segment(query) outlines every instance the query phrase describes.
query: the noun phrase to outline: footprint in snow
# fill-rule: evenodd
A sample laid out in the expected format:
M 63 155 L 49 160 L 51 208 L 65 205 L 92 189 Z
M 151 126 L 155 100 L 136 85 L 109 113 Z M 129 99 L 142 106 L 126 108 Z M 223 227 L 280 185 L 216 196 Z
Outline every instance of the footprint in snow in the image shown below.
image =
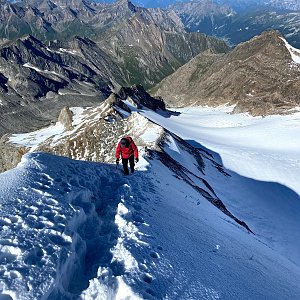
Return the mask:
M 56 200 L 51 198 L 47 198 L 45 201 L 46 204 L 53 206 L 57 206 L 58 205 L 58 201 L 56 201 Z
M 71 242 L 65 239 L 63 236 L 54 234 L 50 234 L 48 237 L 51 242 L 56 245 L 63 246 L 71 245 L 70 244 Z
M 50 185 L 49 185 L 46 183 L 40 182 L 35 183 L 39 186 L 39 190 L 40 189 L 43 191 L 49 190 L 50 189 Z
M 12 223 L 11 219 L 8 217 L 1 217 L 0 220 L 0 225 L 3 226 L 10 226 Z
M 137 224 L 136 225 L 143 223 L 144 223 L 144 219 L 138 214 L 134 212 L 132 214 L 132 219 L 135 223 L 139 223 Z
M 152 283 L 153 279 L 153 277 L 148 273 L 144 273 L 142 276 L 142 280 L 147 283 L 150 284 Z
M 0 245 L 0 265 L 6 265 L 15 261 L 22 252 L 21 249 L 15 246 L 9 245 Z
M 38 246 L 30 250 L 30 251 L 26 256 L 24 260 L 25 264 L 30 265 L 36 265 L 40 263 L 44 255 L 43 250 Z
M 6 294 L 0 294 L 0 300 L 14 300 L 10 295 Z
M 161 258 L 160 257 L 158 253 L 154 251 L 151 251 L 150 254 L 151 257 L 157 259 Z
M 139 266 L 140 270 L 147 272 L 148 270 L 148 268 L 146 264 L 141 263 Z
M 144 296 L 145 299 L 156 299 L 156 295 L 154 291 L 152 289 L 148 288 L 149 289 L 146 289 Z
M 54 179 L 54 182 L 59 183 L 63 182 L 61 181 L 63 180 L 59 177 L 58 177 Z

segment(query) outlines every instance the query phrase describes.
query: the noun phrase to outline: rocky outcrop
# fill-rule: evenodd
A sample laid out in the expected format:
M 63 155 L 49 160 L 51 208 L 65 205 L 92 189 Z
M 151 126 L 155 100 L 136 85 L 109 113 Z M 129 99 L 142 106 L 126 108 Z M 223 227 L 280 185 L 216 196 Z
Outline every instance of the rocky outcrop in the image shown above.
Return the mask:
M 0 150 L 1 154 L 0 163 L 0 172 L 3 172 L 11 169 L 17 166 L 17 165 L 21 160 L 24 154 L 28 152 L 30 150 L 29 149 L 23 146 L 17 146 L 10 143 L 9 142 L 9 137 L 10 136 L 6 135 L 0 139 Z
M 165 104 L 162 98 L 159 97 L 155 98 L 151 96 L 145 90 L 141 85 L 135 85 L 137 86 L 127 87 L 122 87 L 120 91 L 118 92 L 118 96 L 123 100 L 127 100 L 131 101 L 133 105 L 134 105 L 138 108 L 146 107 L 150 109 L 155 111 L 160 109 L 161 110 L 165 111 L 166 109 Z
M 65 106 L 61 111 L 59 116 L 58 118 L 58 122 L 62 123 L 64 126 L 65 130 L 70 130 L 74 127 L 72 126 L 73 118 L 73 114 L 69 107 L 67 106 Z
M 74 112 L 68 107 L 64 107 L 58 116 L 58 121 L 64 125 L 64 133 L 59 136 L 52 136 L 41 142 L 34 150 L 52 153 L 76 159 L 92 161 L 114 162 L 114 153 L 117 141 L 124 135 L 131 135 L 140 146 L 145 146 L 140 137 L 146 129 L 155 125 L 137 113 L 132 113 L 131 106 L 126 104 L 129 103 L 137 107 L 146 107 L 149 109 L 165 109 L 165 105 L 162 99 L 157 99 L 152 97 L 140 86 L 134 86 L 130 88 L 122 88 L 119 93 L 113 93 L 104 101 L 100 104 L 85 109 L 80 117 L 81 122 L 74 120 Z M 5 171 L 16 166 L 20 161 L 23 155 L 32 149 L 28 146 L 20 144 L 13 144 L 10 140 L 10 135 L 5 135 L 0 141 L 0 148 L 2 155 L 0 159 L 0 172 Z M 34 139 L 34 132 L 30 137 Z
M 170 106 L 205 105 L 209 105 L 232 104 L 236 105 L 235 112 L 248 112 L 254 115 L 262 115 L 282 113 L 286 113 L 291 109 L 300 104 L 300 65 L 293 61 L 291 55 L 284 42 L 281 35 L 275 31 L 270 31 L 252 39 L 248 42 L 241 44 L 228 54 L 222 56 L 210 53 L 201 54 L 169 77 L 162 81 L 152 92 L 156 95 L 162 96 Z

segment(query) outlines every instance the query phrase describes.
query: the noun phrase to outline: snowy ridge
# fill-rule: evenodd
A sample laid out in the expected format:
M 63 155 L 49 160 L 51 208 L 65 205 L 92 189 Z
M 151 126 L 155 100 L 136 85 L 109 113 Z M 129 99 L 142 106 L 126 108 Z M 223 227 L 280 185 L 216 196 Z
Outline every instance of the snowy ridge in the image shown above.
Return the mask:
M 114 166 L 74 161 L 40 153 L 27 154 L 22 166 L 1 175 L 0 179 L 3 187 L 4 178 L 16 178 L 17 182 L 5 182 L 8 189 L 27 188 L 28 192 L 18 199 L 20 207 L 1 197 L 1 207 L 2 223 L 9 219 L 1 235 L 1 244 L 14 243 L 14 249 L 6 248 L 5 258 L 2 251 L 2 294 L 10 295 L 12 299 L 85 299 L 185 299 L 220 299 L 223 295 L 226 299 L 233 291 L 238 298 L 257 297 L 264 295 L 266 299 L 279 299 L 289 290 L 287 298 L 300 296 L 297 284 L 300 272 L 296 267 L 254 237 L 245 233 L 227 217 L 203 198 L 189 184 L 174 176 L 168 167 L 158 160 L 150 158 L 151 166 L 148 172 L 138 172 L 127 180 Z M 246 285 L 239 284 L 241 276 L 252 279 Z M 22 206 L 25 202 L 31 208 L 30 215 Z M 29 223 L 33 228 L 26 227 L 22 230 L 20 225 Z M 19 221 L 8 216 L 9 208 L 12 215 L 16 215 Z M 222 282 L 226 282 L 232 287 L 230 292 Z M 16 173 L 22 178 L 26 174 L 27 182 L 20 180 Z M 4 241 L 3 237 L 10 234 L 11 238 Z M 11 200 L 16 191 L 10 190 Z M 192 159 L 188 154 L 184 161 Z M 214 281 L 216 275 L 220 280 Z M 278 297 L 273 298 L 274 292 Z M 225 271 L 220 273 L 220 268 Z
M 1 224 L 3 228 L 1 232 L 1 268 L 3 282 L 1 286 L 2 293 L 11 295 L 13 299 L 68 299 L 72 297 L 86 286 L 90 277 L 96 277 L 97 271 L 97 264 L 107 266 L 98 271 L 100 277 L 104 279 L 106 272 L 116 281 L 115 285 L 102 283 L 101 288 L 111 290 L 111 294 L 118 294 L 118 286 L 126 287 L 125 283 L 119 284 L 123 280 L 110 273 L 122 274 L 122 264 L 125 263 L 125 271 L 131 271 L 137 264 L 123 245 L 124 240 L 134 238 L 137 231 L 132 223 L 128 222 L 124 219 L 128 211 L 125 205 L 125 197 L 131 197 L 128 193 L 128 187 L 120 173 L 110 166 L 92 165 L 82 162 L 74 162 L 65 158 L 56 158 L 46 154 L 35 153 L 26 156 L 19 168 L 5 173 L 1 177 L 2 184 L 7 180 L 14 177 L 15 181 L 11 187 L 6 181 L 7 192 L 15 201 L 6 201 L 5 196 L 1 195 Z M 114 271 L 109 270 L 109 262 L 111 255 Z M 23 196 L 17 198 L 19 190 L 23 190 Z M 12 285 L 15 291 L 9 291 Z M 118 238 L 118 228 L 121 232 Z M 101 220 L 98 216 L 103 213 Z M 10 217 L 3 216 L 9 213 Z M 97 253 L 97 248 L 102 250 Z M 128 294 L 131 288 L 127 288 Z M 13 297 L 14 293 L 18 298 Z
M 258 123 L 268 121 L 273 129 L 271 120 L 255 118 L 248 120 L 219 118 L 217 108 L 203 115 L 197 109 L 164 116 L 143 108 L 134 113 L 119 124 L 135 135 L 140 151 L 140 160 L 135 173 L 125 178 L 117 165 L 77 161 L 49 154 L 35 152 L 27 154 L 17 168 L 0 174 L 0 222 L 2 226 L 0 233 L 0 299 L 71 299 L 249 299 L 300 299 L 299 231 L 300 221 L 298 213 L 300 209 L 299 195 L 287 187 L 275 182 L 259 181 L 254 176 L 247 178 L 230 169 L 230 164 L 224 165 L 222 155 L 217 152 L 230 136 L 226 132 L 231 130 L 244 132 L 256 122 L 254 128 L 260 128 Z M 84 111 L 76 109 L 77 114 L 73 124 L 77 129 L 71 133 L 77 135 L 86 128 L 90 129 L 107 115 L 94 108 Z M 43 143 L 57 141 L 55 133 L 51 138 L 44 132 L 48 139 L 40 139 Z M 225 134 L 224 140 L 214 139 L 219 130 Z M 112 119 L 105 124 L 116 129 L 117 122 Z M 72 131 L 58 134 L 61 141 Z M 111 156 L 110 148 L 105 148 L 106 156 Z M 287 117 L 289 121 L 294 121 L 295 115 Z M 214 113 L 219 123 L 212 122 Z M 211 133 L 215 145 L 208 139 Z M 297 144 L 291 151 L 297 151 Z M 285 120 L 284 126 L 291 124 Z M 208 128 L 211 123 L 215 129 Z

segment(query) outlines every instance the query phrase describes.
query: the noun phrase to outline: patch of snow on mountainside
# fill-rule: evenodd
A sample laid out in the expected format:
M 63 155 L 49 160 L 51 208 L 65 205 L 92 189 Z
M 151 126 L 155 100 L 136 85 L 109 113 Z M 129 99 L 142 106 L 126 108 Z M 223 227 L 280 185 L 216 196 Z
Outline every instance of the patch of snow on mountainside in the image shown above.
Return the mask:
M 39 145 L 50 137 L 62 134 L 65 130 L 63 125 L 59 122 L 58 122 L 54 125 L 50 125 L 50 126 L 33 132 L 20 134 L 12 134 L 9 140 L 10 142 L 15 144 L 22 145 L 31 149 L 31 151 L 34 151 Z
M 291 55 L 292 59 L 295 63 L 300 64 L 300 50 L 295 48 L 296 47 L 291 46 L 285 39 L 281 38 L 284 42 Z
M 84 124 L 88 122 L 96 121 L 101 118 L 96 109 L 91 115 L 86 113 L 92 109 L 90 108 L 73 107 L 69 109 L 73 112 L 73 120 L 72 125 L 74 129 L 70 131 L 66 131 L 63 125 L 59 121 L 54 125 L 49 126 L 33 132 L 18 134 L 12 134 L 9 139 L 9 142 L 29 148 L 31 152 L 36 150 L 35 149 L 49 138 L 53 138 L 53 142 L 54 142 L 63 137 L 71 134 L 74 132 Z M 99 107 L 101 109 L 103 105 Z M 90 117 L 92 114 L 92 118 Z
M 42 70 L 38 68 L 37 67 L 30 64 L 30 63 L 27 63 L 23 64 L 23 66 L 34 70 L 39 73 L 51 74 L 59 77 L 65 77 L 53 71 L 47 70 Z

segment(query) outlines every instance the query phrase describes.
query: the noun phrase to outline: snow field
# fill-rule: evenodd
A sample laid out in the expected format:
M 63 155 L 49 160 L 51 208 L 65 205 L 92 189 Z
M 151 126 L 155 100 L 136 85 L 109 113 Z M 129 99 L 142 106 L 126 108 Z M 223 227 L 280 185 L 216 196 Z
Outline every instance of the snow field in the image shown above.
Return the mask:
M 244 176 L 257 180 L 275 182 L 282 184 L 292 189 L 300 195 L 300 186 L 297 179 L 300 174 L 300 161 L 299 157 L 300 149 L 300 142 L 295 137 L 300 136 L 300 113 L 284 116 L 252 117 L 246 114 L 230 114 L 232 107 L 224 107 L 214 108 L 190 108 L 179 110 L 180 115 L 166 118 L 148 110 L 141 111 L 142 114 L 184 139 L 197 144 L 198 143 L 215 153 L 218 158 L 220 163 L 226 168 Z
M 146 291 L 153 278 L 144 263 L 142 269 L 130 250 L 132 246 L 149 252 L 149 256 L 159 256 L 149 250 L 149 244 L 143 240 L 143 235 L 137 228 L 144 222 L 139 213 L 140 207 L 127 181 L 120 170 L 116 170 L 114 166 L 73 161 L 68 159 L 40 153 L 31 153 L 26 156 L 17 168 L 0 175 L 1 187 L 5 188 L 7 193 L 1 193 L 1 201 L 0 264 L 2 282 L 0 286 L 0 298 L 10 294 L 13 299 L 71 299 L 75 298 L 88 299 L 140 299 L 143 293 L 150 294 Z M 132 290 L 128 284 L 128 276 L 133 277 L 139 286 L 138 292 Z M 145 163 L 141 160 L 141 167 L 145 167 Z
M 300 235 L 297 229 L 300 225 L 299 213 L 300 209 L 300 187 L 298 179 L 300 175 L 300 142 L 295 137 L 300 135 L 300 113 L 286 116 L 252 117 L 245 114 L 231 115 L 232 106 L 214 108 L 190 108 L 179 110 L 182 114 L 166 118 L 147 110 L 140 112 L 172 132 L 177 134 L 199 150 L 204 161 L 205 169 L 205 179 L 209 182 L 215 193 L 223 202 L 231 213 L 246 223 L 262 241 L 298 265 L 300 261 Z M 166 152 L 170 154 L 188 169 L 193 171 L 194 167 L 189 161 L 177 145 L 172 142 Z M 220 166 L 216 166 L 215 162 L 219 162 Z M 201 187 L 200 183 L 196 183 Z

